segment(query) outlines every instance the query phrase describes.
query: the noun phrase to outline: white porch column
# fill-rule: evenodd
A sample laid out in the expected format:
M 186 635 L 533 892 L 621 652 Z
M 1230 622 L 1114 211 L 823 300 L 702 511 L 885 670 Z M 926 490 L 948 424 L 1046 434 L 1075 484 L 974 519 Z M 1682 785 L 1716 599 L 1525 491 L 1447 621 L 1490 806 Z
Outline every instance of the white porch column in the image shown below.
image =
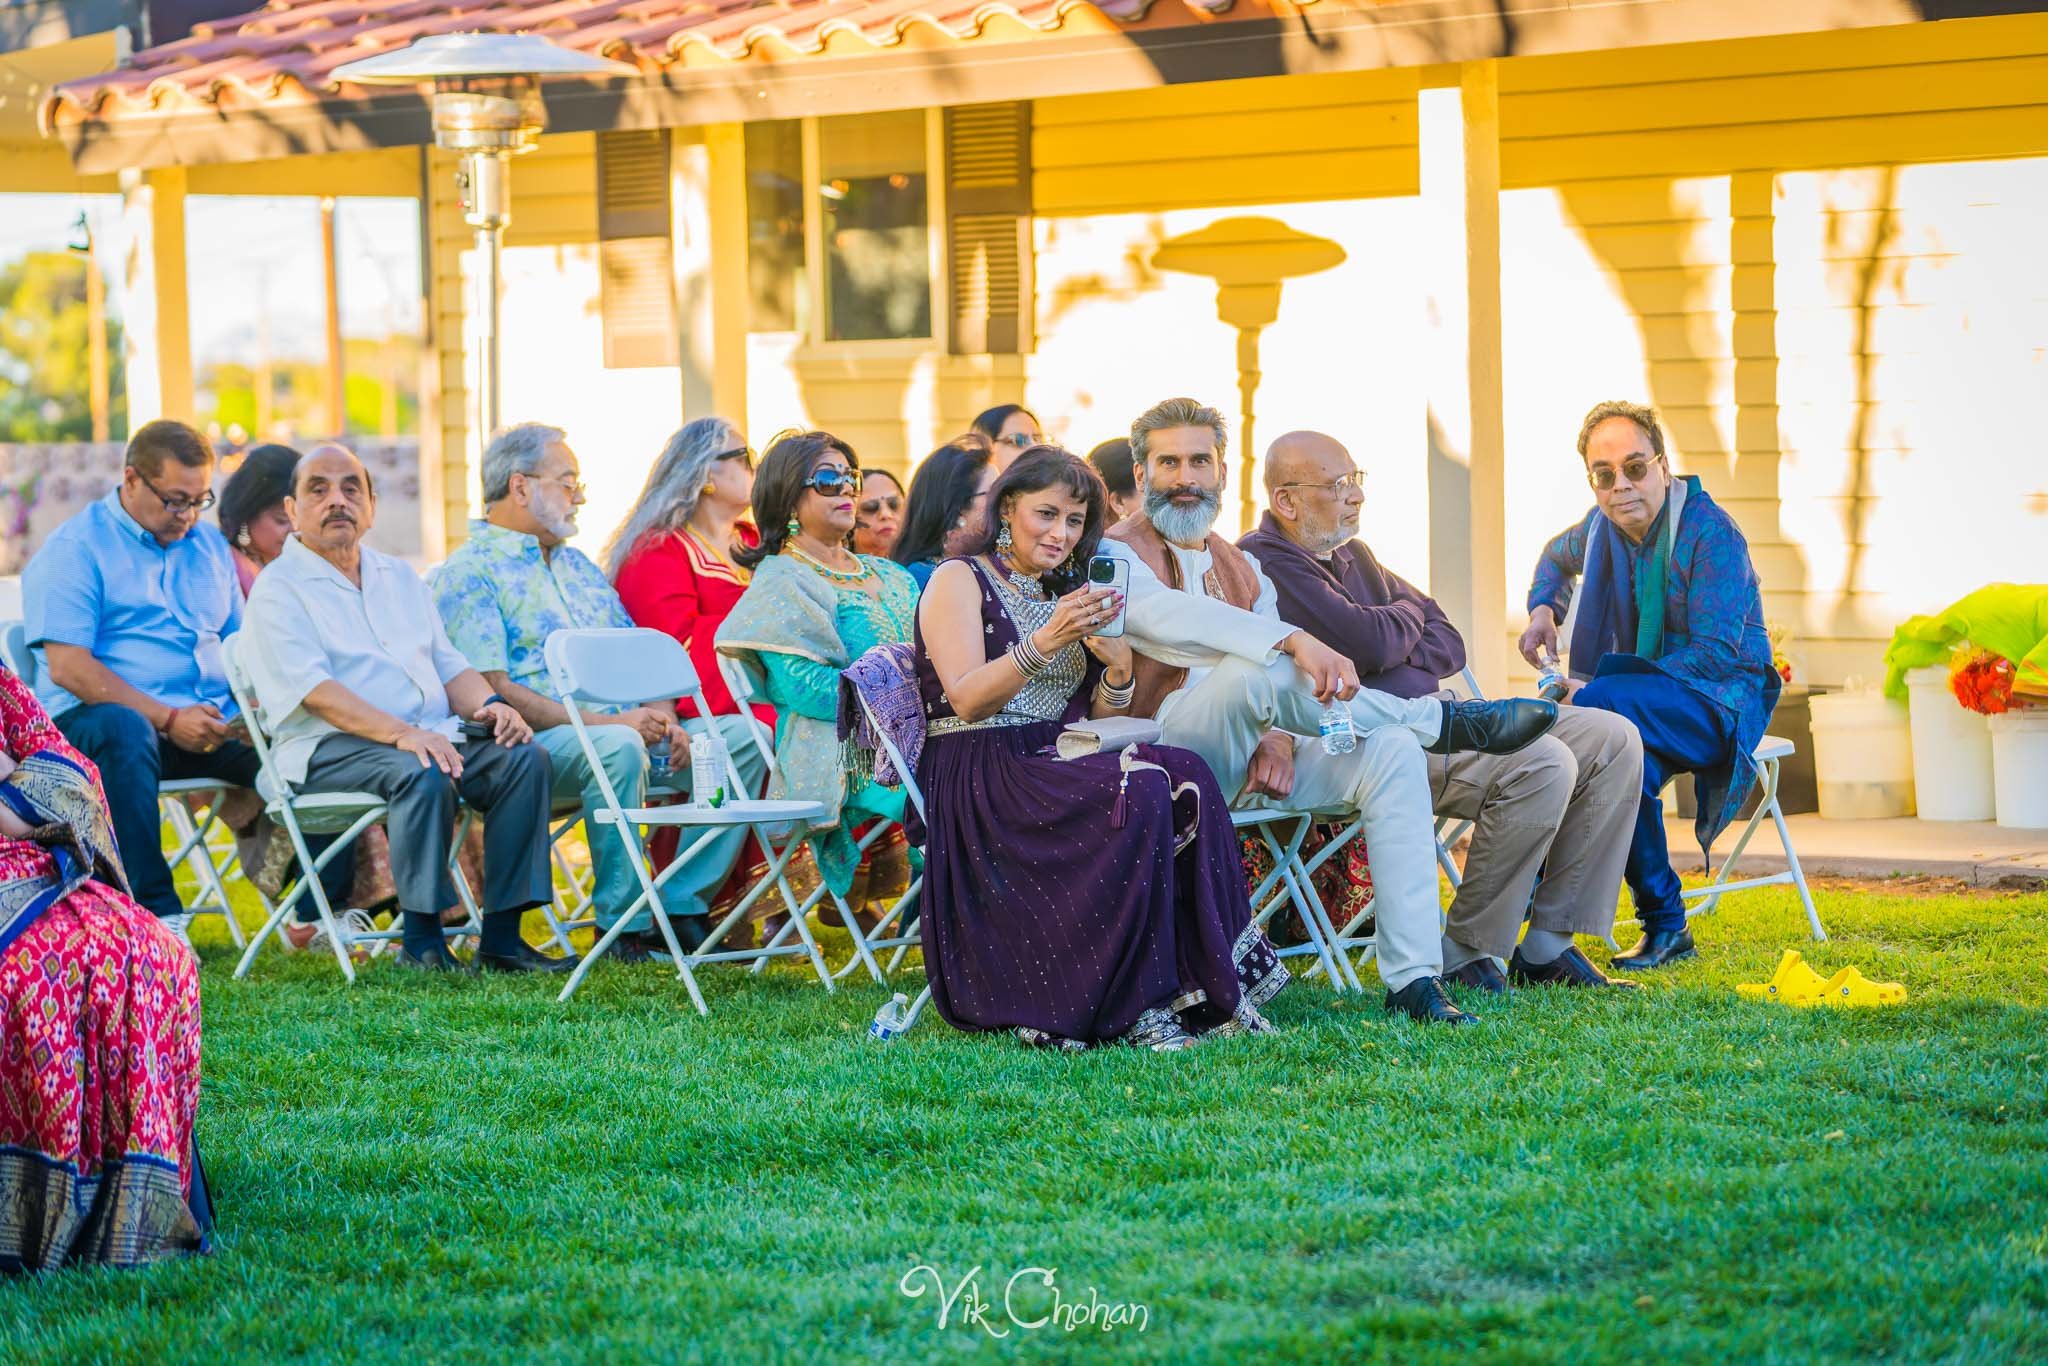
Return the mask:
M 1424 211 L 1423 264 L 1426 295 L 1428 472 L 1430 495 L 1430 591 L 1466 639 L 1471 669 L 1489 697 L 1503 694 L 1507 680 L 1509 615 L 1505 560 L 1504 424 L 1502 386 L 1497 62 L 1488 59 L 1459 66 L 1454 84 L 1419 91 L 1420 180 Z
M 185 219 L 187 172 L 184 168 L 162 168 L 145 171 L 130 169 L 118 173 L 123 198 L 124 302 L 124 341 L 123 345 L 129 432 L 158 417 L 192 422 L 195 399 L 188 298 Z
M 718 414 L 745 429 L 747 421 L 748 231 L 744 128 L 737 123 L 673 129 L 671 159 L 672 253 L 678 320 L 683 419 Z

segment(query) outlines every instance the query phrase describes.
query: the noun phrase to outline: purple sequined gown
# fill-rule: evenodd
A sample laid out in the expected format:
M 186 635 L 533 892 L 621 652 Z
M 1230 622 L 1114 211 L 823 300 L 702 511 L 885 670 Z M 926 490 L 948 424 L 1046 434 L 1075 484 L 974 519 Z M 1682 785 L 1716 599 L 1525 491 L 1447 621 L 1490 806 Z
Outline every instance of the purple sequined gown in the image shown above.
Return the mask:
M 1288 976 L 1251 918 L 1238 846 L 1225 800 L 1204 762 L 1188 750 L 1146 745 L 1134 755 L 1166 769 L 1130 772 L 1119 825 L 1116 811 L 1123 768 L 1115 753 L 1062 761 L 1051 750 L 1062 725 L 1085 717 L 1102 667 L 1075 643 L 995 717 L 968 724 L 956 718 L 928 661 L 920 628 L 915 663 L 929 731 L 917 771 L 930 817 L 921 931 L 933 1002 L 946 1020 L 964 1030 L 1020 1030 L 1035 1041 L 1102 1042 L 1123 1035 L 1147 1008 L 1167 1007 L 1196 1032 L 1228 1023 L 1241 998 L 1257 1007 L 1283 987 Z M 996 659 L 1018 640 L 1018 618 L 1032 631 L 1050 617 L 1051 603 L 1035 602 L 970 560 L 980 582 L 986 658 Z

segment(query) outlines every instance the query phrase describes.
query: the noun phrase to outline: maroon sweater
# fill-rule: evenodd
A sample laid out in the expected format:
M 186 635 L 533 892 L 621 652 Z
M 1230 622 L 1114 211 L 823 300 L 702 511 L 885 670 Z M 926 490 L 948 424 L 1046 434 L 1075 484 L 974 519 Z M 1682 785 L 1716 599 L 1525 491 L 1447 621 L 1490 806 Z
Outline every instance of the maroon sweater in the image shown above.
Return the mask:
M 1460 635 L 1434 601 L 1407 581 L 1381 567 L 1364 544 L 1355 540 L 1335 550 L 1327 560 L 1317 560 L 1285 536 L 1269 511 L 1257 529 L 1241 538 L 1238 546 L 1255 557 L 1276 588 L 1278 611 L 1284 621 L 1301 628 L 1352 660 L 1365 686 L 1401 697 L 1427 696 L 1466 666 L 1466 651 Z

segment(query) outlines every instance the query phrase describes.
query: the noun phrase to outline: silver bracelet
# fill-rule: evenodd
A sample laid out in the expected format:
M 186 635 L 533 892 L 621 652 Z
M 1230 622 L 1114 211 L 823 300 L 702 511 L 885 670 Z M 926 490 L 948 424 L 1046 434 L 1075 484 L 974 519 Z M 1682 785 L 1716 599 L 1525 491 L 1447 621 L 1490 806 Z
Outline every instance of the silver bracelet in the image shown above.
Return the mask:
M 1118 687 L 1108 684 L 1106 673 L 1099 679 L 1095 692 L 1096 697 L 1108 707 L 1120 710 L 1128 707 L 1134 699 L 1136 682 L 1135 675 L 1124 685 Z
M 1050 666 L 1051 661 L 1036 648 L 1027 636 L 1021 638 L 1008 652 L 1013 663 L 1026 678 L 1034 678 Z

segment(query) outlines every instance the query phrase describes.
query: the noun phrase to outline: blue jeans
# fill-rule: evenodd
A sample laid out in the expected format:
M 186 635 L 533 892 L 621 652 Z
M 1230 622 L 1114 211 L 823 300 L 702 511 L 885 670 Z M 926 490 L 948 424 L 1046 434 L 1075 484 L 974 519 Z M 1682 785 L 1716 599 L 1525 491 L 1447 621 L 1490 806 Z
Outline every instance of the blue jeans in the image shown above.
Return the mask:
M 1573 699 L 1577 706 L 1609 711 L 1634 722 L 1643 742 L 1643 778 L 1642 793 L 1624 875 L 1645 933 L 1682 930 L 1686 923 L 1681 884 L 1670 863 L 1660 793 L 1671 775 L 1715 767 L 1732 761 L 1732 724 L 1718 708 L 1680 682 L 1663 674 L 1608 675 L 1591 680 Z

